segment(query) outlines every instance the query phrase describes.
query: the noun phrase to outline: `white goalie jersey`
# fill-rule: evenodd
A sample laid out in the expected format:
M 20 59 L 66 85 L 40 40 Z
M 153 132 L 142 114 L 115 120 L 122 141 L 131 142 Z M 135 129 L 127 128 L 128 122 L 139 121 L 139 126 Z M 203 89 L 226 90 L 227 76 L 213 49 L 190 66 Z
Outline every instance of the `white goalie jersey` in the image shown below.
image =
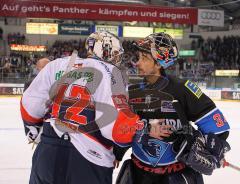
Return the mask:
M 108 167 L 113 167 L 113 162 L 115 158 L 112 152 L 112 141 L 118 143 L 122 144 L 131 142 L 139 118 L 136 114 L 132 113 L 128 105 L 125 85 L 120 70 L 116 67 L 110 64 L 92 58 L 82 59 L 77 57 L 75 62 L 71 68 L 71 71 L 66 72 L 70 61 L 70 57 L 53 60 L 38 74 L 29 87 L 24 93 L 21 102 L 21 111 L 23 122 L 29 126 L 33 126 L 42 122 L 48 112 L 51 117 L 44 123 L 50 123 L 59 137 L 66 131 L 69 133 L 71 142 L 82 155 L 88 160 L 98 165 Z M 60 126 L 65 128 L 59 128 Z

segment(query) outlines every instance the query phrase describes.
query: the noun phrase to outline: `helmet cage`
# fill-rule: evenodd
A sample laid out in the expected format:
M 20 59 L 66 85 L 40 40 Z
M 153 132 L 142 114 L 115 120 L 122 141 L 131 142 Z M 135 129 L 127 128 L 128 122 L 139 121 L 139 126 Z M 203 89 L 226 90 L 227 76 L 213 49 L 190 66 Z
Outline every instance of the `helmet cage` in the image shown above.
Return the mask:
M 174 64 L 174 61 L 176 61 L 178 56 L 178 50 L 177 46 L 175 42 L 171 37 L 171 36 L 165 33 L 155 33 L 148 36 L 142 40 L 139 40 L 136 45 L 138 50 L 141 51 L 146 52 L 151 54 L 155 61 L 157 61 L 164 69 Z
M 112 33 L 105 31 L 101 31 L 103 32 L 96 32 L 91 34 L 86 41 L 86 48 L 93 56 L 98 58 L 99 59 L 110 63 L 115 65 L 119 65 L 121 62 L 121 56 L 123 53 L 123 49 L 120 42 L 119 38 L 112 34 Z

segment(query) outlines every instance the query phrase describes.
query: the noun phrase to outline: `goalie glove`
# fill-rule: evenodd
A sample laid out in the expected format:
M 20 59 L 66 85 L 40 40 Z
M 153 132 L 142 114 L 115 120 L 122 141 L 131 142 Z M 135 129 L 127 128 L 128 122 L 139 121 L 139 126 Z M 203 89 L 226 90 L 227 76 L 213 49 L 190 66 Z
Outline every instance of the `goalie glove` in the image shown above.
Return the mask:
M 40 126 L 32 126 L 24 125 L 25 129 L 25 131 L 27 138 L 30 144 L 31 143 L 37 143 L 37 145 L 40 141 L 41 134 L 42 132 L 42 128 L 44 127 Z
M 197 131 L 193 133 L 195 134 L 193 135 L 183 135 L 184 139 L 181 140 L 182 142 L 179 147 L 179 143 L 177 140 L 174 144 L 174 150 L 178 149 L 178 153 L 176 157 L 177 160 L 184 163 L 196 171 L 202 174 L 209 175 L 211 175 L 214 169 L 216 168 L 217 158 L 213 155 L 207 150 L 205 145 L 206 145 L 205 139 L 201 133 L 202 132 Z
M 224 154 L 229 151 L 231 150 L 231 148 L 227 141 L 218 137 L 218 135 L 211 133 L 206 136 L 206 145 L 207 149 L 210 153 L 216 157 L 217 161 L 217 167 L 219 168 L 223 165 L 224 159 Z

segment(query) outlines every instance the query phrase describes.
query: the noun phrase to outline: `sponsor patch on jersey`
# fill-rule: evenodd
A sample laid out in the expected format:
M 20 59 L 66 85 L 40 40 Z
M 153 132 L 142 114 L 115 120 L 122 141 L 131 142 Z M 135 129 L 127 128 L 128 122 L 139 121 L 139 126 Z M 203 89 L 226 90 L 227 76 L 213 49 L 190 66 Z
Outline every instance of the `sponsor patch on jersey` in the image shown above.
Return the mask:
M 187 82 L 186 80 L 185 86 L 198 98 L 200 98 L 202 94 L 202 91 L 201 90 L 195 83 L 188 80 Z
M 171 101 L 167 101 L 163 100 L 161 102 L 161 112 L 176 112 L 173 106 Z
M 126 96 L 124 95 L 112 95 L 112 97 L 115 107 L 119 109 L 128 109 L 129 107 Z
M 91 155 L 96 157 L 100 159 L 102 159 L 102 156 L 97 152 L 93 150 L 88 150 L 87 153 L 91 154 Z

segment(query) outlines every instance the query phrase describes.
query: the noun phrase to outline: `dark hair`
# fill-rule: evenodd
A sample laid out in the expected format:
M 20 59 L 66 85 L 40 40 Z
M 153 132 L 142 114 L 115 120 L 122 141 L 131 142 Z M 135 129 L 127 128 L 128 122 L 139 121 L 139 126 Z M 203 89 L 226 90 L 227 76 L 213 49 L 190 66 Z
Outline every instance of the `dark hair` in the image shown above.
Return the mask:
M 165 77 L 166 77 L 166 73 L 164 68 L 162 66 L 160 69 L 160 74 Z

